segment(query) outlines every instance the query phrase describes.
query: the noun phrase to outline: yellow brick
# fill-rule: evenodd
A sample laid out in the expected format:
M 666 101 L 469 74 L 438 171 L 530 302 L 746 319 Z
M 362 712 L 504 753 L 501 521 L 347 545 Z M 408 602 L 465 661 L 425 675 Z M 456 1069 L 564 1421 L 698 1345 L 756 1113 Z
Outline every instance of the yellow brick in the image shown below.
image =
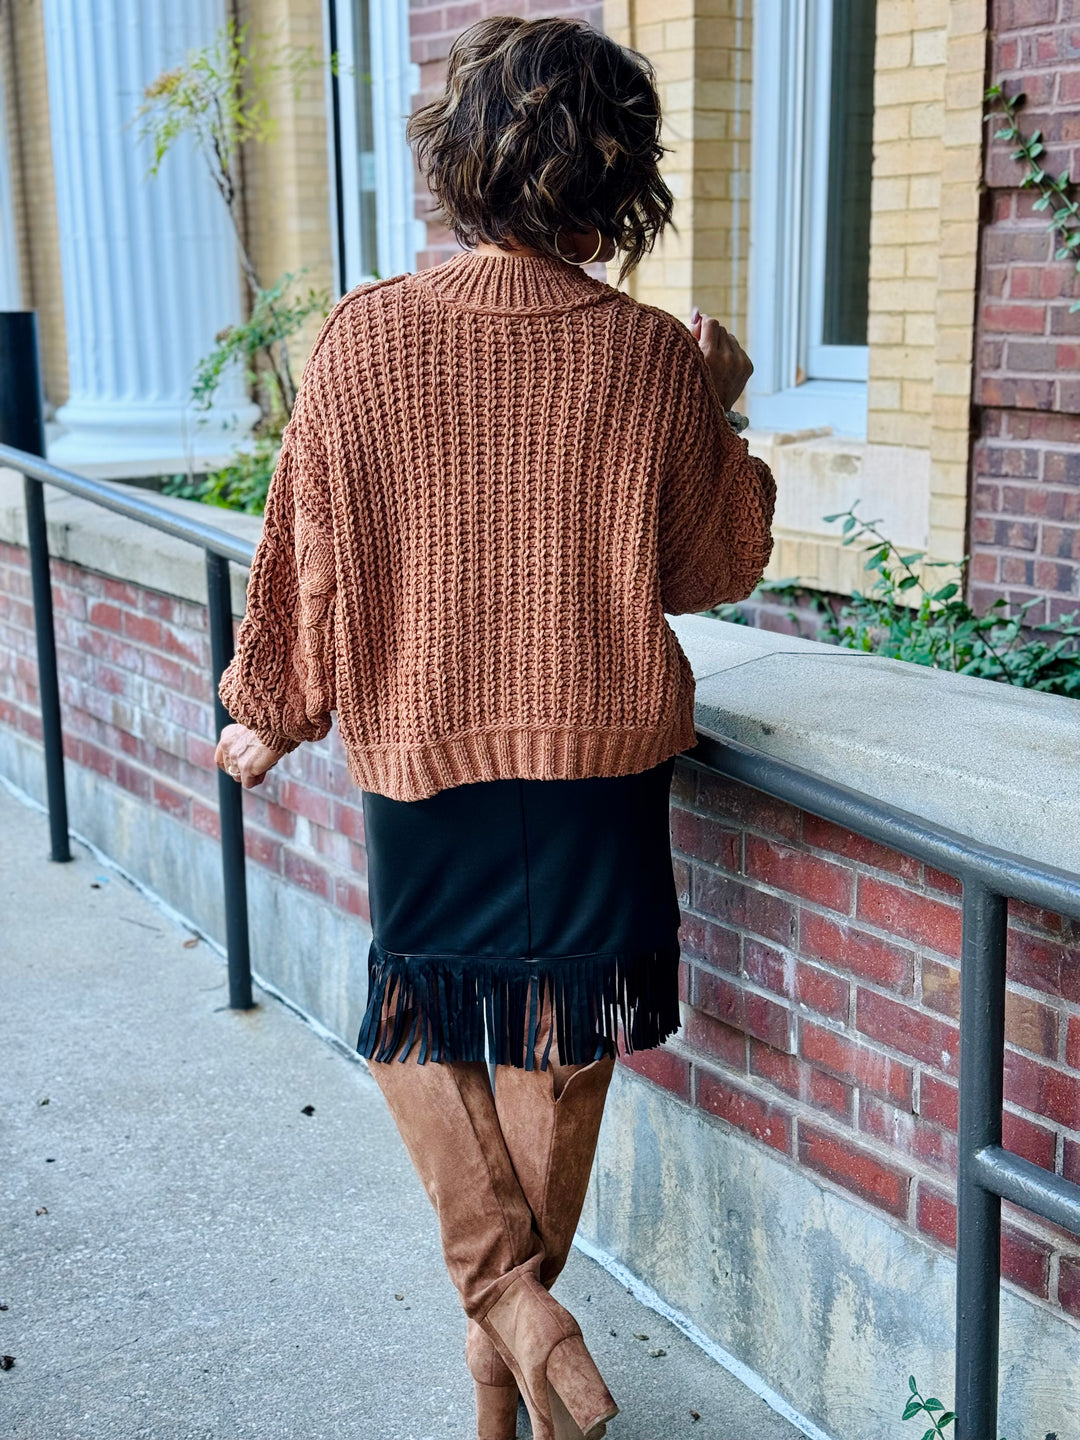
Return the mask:
M 874 279 L 889 279 L 898 278 L 904 275 L 906 251 L 904 246 L 876 243 L 871 246 L 869 275 Z
M 938 246 L 933 243 L 922 245 L 911 245 L 906 248 L 906 275 L 910 277 L 936 278 L 938 267 Z
M 901 382 L 897 380 L 881 380 L 871 379 L 868 383 L 868 409 L 875 412 L 882 411 L 898 411 L 901 407 Z
M 930 347 L 934 344 L 936 327 L 934 315 L 911 313 L 902 317 L 902 338 L 904 343 L 913 346 Z
M 911 176 L 922 173 L 939 173 L 941 164 L 941 146 L 938 137 L 893 142 L 880 147 L 875 157 L 875 173 L 884 176 L 906 175 Z
M 876 29 L 878 37 L 910 31 L 913 25 L 914 7 L 912 0 L 879 0 L 876 9 Z
M 944 71 L 939 67 L 910 67 L 902 70 L 892 70 L 876 73 L 874 91 L 875 106 L 943 99 Z
M 946 49 L 947 31 L 943 28 L 930 30 L 917 30 L 912 37 L 912 62 L 915 67 L 929 67 L 944 66 L 946 59 Z
M 873 119 L 873 134 L 875 144 L 879 145 L 888 141 L 907 138 L 911 133 L 912 107 L 905 105 L 878 108 Z
M 910 132 L 913 138 L 939 137 L 943 134 L 945 109 L 943 102 L 929 101 L 910 106 Z
M 871 347 L 898 344 L 905 340 L 905 327 L 906 317 L 900 315 L 871 313 L 868 317 L 868 342 Z
M 902 385 L 901 394 L 902 408 L 907 415 L 930 417 L 933 392 L 933 384 L 929 381 L 905 380 Z
M 984 36 L 986 28 L 987 11 L 985 0 L 950 0 L 948 28 L 950 37 L 969 35 Z
M 912 38 L 910 33 L 901 32 L 894 34 L 878 35 L 875 50 L 875 68 L 878 72 L 908 67 L 911 63 L 912 51 Z
M 880 177 L 875 174 L 872 181 L 871 194 L 871 209 L 872 215 L 907 209 L 909 204 L 909 182 L 907 177 Z
M 909 205 L 912 210 L 935 210 L 939 209 L 941 184 L 939 175 L 913 175 L 909 185 Z

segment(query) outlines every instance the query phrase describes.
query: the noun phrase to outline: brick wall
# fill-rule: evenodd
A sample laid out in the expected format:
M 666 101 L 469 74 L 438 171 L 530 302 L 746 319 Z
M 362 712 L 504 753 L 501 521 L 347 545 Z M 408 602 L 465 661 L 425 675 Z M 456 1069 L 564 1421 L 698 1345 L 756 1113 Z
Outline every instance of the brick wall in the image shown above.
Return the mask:
M 939 1246 L 953 1245 L 958 1059 L 959 898 L 957 885 L 945 875 L 679 760 L 673 788 L 672 840 L 682 907 L 684 1025 L 680 1037 L 627 1061 L 638 1074 L 815 1175 L 821 1183 L 888 1215 L 893 1223 Z M 204 607 L 54 560 L 53 575 L 67 757 L 203 835 L 218 833 L 206 614 Z M 1034 1162 L 1080 1182 L 1080 924 L 1014 904 L 1011 915 L 1004 1143 Z M 362 808 L 335 731 L 324 744 L 301 747 L 245 797 L 249 863 L 347 913 L 368 921 Z M 0 723 L 38 739 L 36 667 L 25 551 L 0 544 Z M 1009 1281 L 1080 1320 L 1080 1243 L 1006 1204 L 1003 1264 Z
M 1080 280 L 1070 264 L 1053 260 L 1055 245 L 1043 214 L 1032 210 L 1035 194 L 1017 188 L 1024 168 L 1010 159 L 1010 144 L 991 140 L 986 148 L 985 179 L 989 192 L 989 214 L 982 233 L 976 374 L 977 439 L 973 453 L 970 592 L 973 603 L 983 609 L 1000 593 L 1014 603 L 1040 596 L 1028 617 L 1033 622 L 1054 621 L 1080 608 L 1080 312 L 1069 314 L 1069 304 L 1080 296 Z M 1020 119 L 1025 133 L 1041 129 L 1048 152 L 1042 159 L 1048 171 L 1080 176 L 1080 9 L 1077 0 L 993 0 L 991 77 L 1013 94 L 1022 89 L 1029 97 Z
M 445 61 L 454 38 L 469 25 L 488 15 L 517 14 L 529 18 L 551 15 L 583 19 L 602 29 L 603 0 L 569 0 L 554 4 L 540 0 L 464 0 L 460 3 L 443 3 L 439 0 L 412 0 L 409 13 L 411 54 L 420 71 L 420 90 L 413 98 L 414 109 L 440 94 L 445 82 Z M 423 269 L 450 257 L 459 247 L 453 235 L 435 219 L 430 195 L 418 176 L 417 215 L 427 223 L 427 245 L 417 256 L 417 269 Z

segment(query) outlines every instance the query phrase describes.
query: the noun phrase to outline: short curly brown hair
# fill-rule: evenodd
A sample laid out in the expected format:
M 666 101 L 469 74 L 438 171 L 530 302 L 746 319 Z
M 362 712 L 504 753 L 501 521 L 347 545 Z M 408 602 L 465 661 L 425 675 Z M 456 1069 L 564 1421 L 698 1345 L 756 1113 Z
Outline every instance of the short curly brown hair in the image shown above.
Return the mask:
M 596 226 L 621 252 L 620 281 L 644 257 L 671 218 L 674 198 L 659 174 L 661 114 L 653 67 L 644 55 L 618 44 L 582 20 L 498 15 L 479 20 L 458 35 L 449 52 L 445 92 L 410 115 L 406 132 L 421 171 L 449 227 L 463 246 L 484 241 L 502 246 L 509 238 L 556 257 L 555 230 L 586 232 Z

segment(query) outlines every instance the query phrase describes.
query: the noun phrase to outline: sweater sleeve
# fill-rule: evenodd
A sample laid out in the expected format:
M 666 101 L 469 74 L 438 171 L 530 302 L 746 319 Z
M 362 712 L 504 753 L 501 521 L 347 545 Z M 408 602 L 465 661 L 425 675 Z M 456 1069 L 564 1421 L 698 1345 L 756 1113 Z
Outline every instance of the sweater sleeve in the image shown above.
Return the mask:
M 267 495 L 263 531 L 256 548 L 248 581 L 246 612 L 238 630 L 236 654 L 222 676 L 218 692 L 231 718 L 251 729 L 268 746 L 284 753 L 305 741 L 322 739 L 331 728 L 331 711 L 336 708 L 333 622 L 336 596 L 335 562 L 327 461 L 318 426 L 309 415 L 310 398 L 302 382 Z
M 676 419 L 659 498 L 659 564 L 662 609 L 668 614 L 693 613 L 746 598 L 759 582 L 772 552 L 771 527 L 777 491 L 771 471 L 762 461 L 750 455 L 747 444 L 728 424 L 705 358 L 691 334 L 690 347 L 680 344 L 674 398 Z

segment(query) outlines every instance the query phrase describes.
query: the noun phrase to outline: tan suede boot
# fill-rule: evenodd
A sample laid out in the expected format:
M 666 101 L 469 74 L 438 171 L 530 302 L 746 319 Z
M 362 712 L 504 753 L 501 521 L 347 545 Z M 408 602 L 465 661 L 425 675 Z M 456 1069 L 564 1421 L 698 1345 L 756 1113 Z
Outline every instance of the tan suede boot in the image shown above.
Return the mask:
M 549 1057 L 549 1068 L 528 1070 L 509 1066 L 495 1067 L 495 1105 L 506 1146 L 546 1252 L 536 1275 L 549 1289 L 567 1262 L 586 1194 L 606 1098 L 615 1063 L 611 1056 L 580 1066 L 560 1066 Z M 479 1433 L 482 1440 L 516 1440 L 517 1387 L 514 1378 L 480 1328 L 470 1321 L 466 1341 L 466 1360 L 477 1387 L 477 1413 L 485 1422 Z M 538 1063 L 546 1045 L 548 1014 L 535 1050 Z
M 411 1058 L 369 1063 L 369 1069 L 380 1086 L 415 1168 L 438 1214 L 445 1261 L 468 1317 L 476 1321 L 512 1374 L 528 1408 L 535 1440 L 598 1440 L 617 1408 L 590 1356 L 574 1317 L 550 1297 L 536 1275 L 545 1258 L 543 1243 L 503 1139 L 486 1067 L 483 1063 L 429 1062 L 421 1066 Z

